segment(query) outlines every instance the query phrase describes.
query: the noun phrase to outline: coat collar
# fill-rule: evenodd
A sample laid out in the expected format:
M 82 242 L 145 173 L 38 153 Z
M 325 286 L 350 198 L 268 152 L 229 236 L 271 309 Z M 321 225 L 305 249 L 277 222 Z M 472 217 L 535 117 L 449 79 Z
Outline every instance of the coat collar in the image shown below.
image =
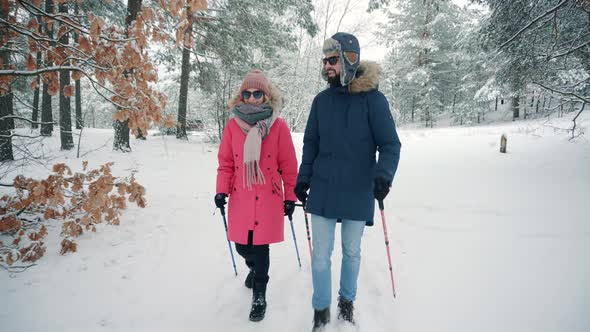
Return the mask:
M 378 89 L 380 73 L 381 73 L 381 69 L 378 63 L 370 61 L 362 61 L 359 66 L 357 70 L 356 76 L 354 80 L 348 85 L 348 89 L 351 94 L 356 94 L 370 91 Z

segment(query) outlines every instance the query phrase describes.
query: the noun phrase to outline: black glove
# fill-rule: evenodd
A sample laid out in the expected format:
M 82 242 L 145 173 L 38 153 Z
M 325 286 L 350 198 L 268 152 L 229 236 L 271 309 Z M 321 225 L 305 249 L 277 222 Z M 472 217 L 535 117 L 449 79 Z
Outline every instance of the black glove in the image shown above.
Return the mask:
M 291 219 L 295 209 L 295 202 L 293 201 L 285 200 L 284 203 L 284 215 L 289 217 Z
M 216 205 L 219 209 L 223 209 L 226 204 L 226 202 L 227 194 L 223 193 L 219 193 L 215 195 L 214 200 Z
M 308 196 L 307 191 L 310 187 L 308 183 L 306 182 L 299 182 L 295 185 L 294 192 L 295 194 L 299 201 L 300 201 L 305 205 Z
M 380 176 L 374 179 L 374 196 L 378 201 L 382 201 L 387 195 L 389 192 L 390 183 L 384 178 Z

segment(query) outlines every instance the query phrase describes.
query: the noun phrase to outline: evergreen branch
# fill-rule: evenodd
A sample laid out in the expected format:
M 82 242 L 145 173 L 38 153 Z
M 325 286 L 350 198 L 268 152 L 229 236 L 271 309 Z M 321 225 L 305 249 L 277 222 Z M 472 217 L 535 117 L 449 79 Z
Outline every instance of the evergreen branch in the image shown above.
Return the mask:
M 586 99 L 588 98 L 585 96 L 581 96 L 575 93 L 571 92 L 563 91 L 554 89 L 546 86 L 538 82 L 532 82 L 532 83 L 540 86 L 547 90 L 560 94 L 568 96 L 572 96 L 577 98 L 587 103 L 590 103 L 590 99 Z
M 566 4 L 570 0 L 561 0 L 559 3 L 552 8 L 548 10 L 543 14 L 542 14 L 530 22 L 513 36 L 505 42 L 500 45 L 499 50 L 505 47 L 505 46 L 509 44 L 513 41 L 524 32 L 537 22 L 546 16 L 554 12 L 561 7 Z

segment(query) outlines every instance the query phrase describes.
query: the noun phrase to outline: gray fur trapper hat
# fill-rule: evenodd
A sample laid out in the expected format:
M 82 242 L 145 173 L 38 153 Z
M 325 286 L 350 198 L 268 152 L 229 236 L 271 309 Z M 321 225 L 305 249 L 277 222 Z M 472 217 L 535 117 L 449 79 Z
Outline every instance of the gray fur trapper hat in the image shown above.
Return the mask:
M 340 57 L 341 68 L 340 79 L 342 85 L 345 86 L 349 84 L 355 77 L 360 61 L 360 47 L 357 38 L 351 34 L 343 32 L 338 32 L 324 42 L 323 51 L 325 57 L 338 56 Z

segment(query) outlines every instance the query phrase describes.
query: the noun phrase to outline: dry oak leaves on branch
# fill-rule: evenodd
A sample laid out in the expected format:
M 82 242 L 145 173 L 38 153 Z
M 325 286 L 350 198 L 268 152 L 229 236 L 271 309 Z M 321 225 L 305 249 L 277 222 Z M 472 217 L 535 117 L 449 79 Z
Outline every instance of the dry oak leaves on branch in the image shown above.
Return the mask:
M 82 172 L 73 173 L 69 167 L 64 164 L 53 165 L 53 173 L 43 180 L 38 180 L 17 176 L 14 180 L 15 194 L 0 197 L 0 239 L 9 241 L 5 243 L 0 242 L 0 264 L 10 266 L 17 262 L 33 262 L 42 257 L 46 249 L 43 240 L 48 233 L 46 225 L 61 223 L 61 254 L 76 251 L 77 246 L 74 240 L 86 231 L 96 232 L 96 225 L 103 222 L 119 226 L 121 211 L 127 207 L 127 201 L 145 207 L 145 188 L 137 183 L 133 175 L 126 178 L 119 178 L 112 175 L 111 170 L 112 162 L 102 165 L 97 169 L 87 170 L 88 162 L 84 160 Z

